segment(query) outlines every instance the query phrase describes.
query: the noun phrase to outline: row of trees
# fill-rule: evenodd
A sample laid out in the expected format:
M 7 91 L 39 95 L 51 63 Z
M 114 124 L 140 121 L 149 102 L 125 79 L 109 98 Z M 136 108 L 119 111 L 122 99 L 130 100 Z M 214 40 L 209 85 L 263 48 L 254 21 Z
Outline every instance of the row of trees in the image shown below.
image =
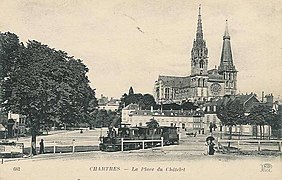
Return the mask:
M 119 105 L 119 110 L 120 110 L 124 107 L 125 107 L 130 104 L 137 104 L 141 110 L 150 110 L 151 106 L 155 107 L 156 105 L 156 103 L 154 97 L 150 94 L 148 94 L 134 93 L 134 91 L 132 87 L 129 88 L 129 93 L 127 94 L 125 93 L 121 98 L 120 107 Z
M 9 111 L 20 114 L 25 115 L 27 120 L 28 125 L 31 129 L 32 141 L 32 153 L 35 154 L 36 135 L 39 129 L 41 124 L 52 124 L 58 122 L 74 126 L 78 124 L 87 122 L 92 117 L 97 105 L 97 101 L 95 97 L 95 90 L 90 87 L 87 75 L 88 69 L 82 62 L 83 61 L 70 56 L 65 52 L 60 50 L 56 50 L 45 45 L 37 41 L 28 41 L 25 45 L 19 41 L 18 36 L 12 33 L 7 32 L 5 33 L 0 33 L 0 44 L 1 90 L 0 97 L 1 113 L 6 113 Z
M 181 104 L 180 105 L 175 103 L 165 104 L 156 104 L 154 97 L 150 94 L 144 94 L 144 95 L 140 93 L 134 93 L 134 91 L 132 87 L 130 87 L 129 90 L 128 94 L 125 93 L 121 98 L 121 101 L 119 109 L 121 109 L 124 107 L 125 107 L 130 104 L 136 104 L 139 106 L 140 110 L 150 110 L 152 106 L 155 109 L 172 110 L 170 109 L 177 110 L 182 110 L 180 109 L 187 110 L 195 110 L 199 107 L 194 104 L 195 103 L 189 102 L 184 102 Z
M 237 99 L 233 99 L 229 96 L 225 96 L 222 101 L 222 103 L 218 106 L 217 111 L 217 115 L 218 117 L 221 121 L 223 125 L 229 127 L 229 134 L 230 132 L 229 139 L 233 138 L 232 137 L 232 127 L 238 125 L 254 125 L 256 128 L 256 137 L 258 132 L 257 127 L 261 128 L 260 129 L 260 139 L 262 139 L 264 135 L 265 130 L 264 129 L 265 125 L 267 125 L 272 128 L 282 128 L 281 117 L 281 115 L 275 113 L 271 106 L 264 104 L 260 104 L 256 105 L 251 108 L 250 112 L 246 112 L 244 105 Z

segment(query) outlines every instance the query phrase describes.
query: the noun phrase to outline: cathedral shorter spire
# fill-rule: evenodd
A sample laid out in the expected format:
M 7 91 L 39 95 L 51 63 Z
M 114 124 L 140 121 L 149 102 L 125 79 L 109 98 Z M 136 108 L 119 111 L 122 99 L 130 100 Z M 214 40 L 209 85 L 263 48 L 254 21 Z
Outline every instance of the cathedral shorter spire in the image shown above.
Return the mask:
M 220 72 L 227 71 L 236 71 L 235 66 L 233 64 L 232 52 L 231 48 L 230 37 L 228 29 L 227 19 L 226 21 L 226 26 L 223 38 L 223 44 L 222 48 L 221 59 L 219 69 Z
M 223 41 L 225 39 L 230 39 L 230 37 L 228 27 L 228 21 L 226 18 L 226 23 L 225 32 L 223 37 Z

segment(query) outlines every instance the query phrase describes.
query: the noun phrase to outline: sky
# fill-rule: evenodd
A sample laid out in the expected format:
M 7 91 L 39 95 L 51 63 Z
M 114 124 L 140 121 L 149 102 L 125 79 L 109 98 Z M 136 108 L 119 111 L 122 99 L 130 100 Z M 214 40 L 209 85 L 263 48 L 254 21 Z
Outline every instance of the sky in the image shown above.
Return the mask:
M 243 94 L 253 92 L 260 96 L 263 90 L 266 94 L 274 93 L 275 98 L 282 98 L 282 3 L 278 0 L 239 0 L 235 1 L 225 0 L 205 0 L 199 1 L 193 0 L 72 0 L 12 0 L 0 0 L 0 32 L 10 31 L 18 35 L 21 41 L 36 40 L 48 45 L 53 48 L 63 50 L 78 59 L 82 59 L 89 69 L 88 76 L 92 87 L 96 89 L 96 98 L 102 94 L 106 96 L 119 98 L 124 93 L 128 92 L 129 87 L 133 86 L 135 92 L 153 94 L 153 86 L 159 75 L 166 75 L 185 76 L 190 75 L 190 53 L 196 33 L 198 9 L 200 3 L 202 8 L 202 19 L 204 36 L 209 52 L 209 69 L 219 65 L 225 27 L 225 20 L 228 19 L 228 23 L 234 63 L 238 71 L 238 92 Z

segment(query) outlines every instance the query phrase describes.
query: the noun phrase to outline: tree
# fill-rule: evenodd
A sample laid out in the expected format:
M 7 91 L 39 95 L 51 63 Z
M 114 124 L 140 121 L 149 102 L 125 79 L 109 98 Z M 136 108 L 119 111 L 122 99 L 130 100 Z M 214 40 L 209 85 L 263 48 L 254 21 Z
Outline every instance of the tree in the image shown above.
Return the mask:
M 143 96 L 138 103 L 140 107 L 140 109 L 145 110 L 149 110 L 152 108 L 150 107 L 155 107 L 156 103 L 154 97 L 150 94 L 144 94 Z
M 146 110 L 150 110 L 151 106 L 155 107 L 156 105 L 156 103 L 154 97 L 150 94 L 144 94 L 144 95 L 140 93 L 135 93 L 137 94 L 125 94 L 121 97 L 119 106 L 119 110 L 121 113 L 122 108 L 123 108 L 130 104 L 136 104 L 138 105 L 140 109 Z
M 158 121 L 153 118 L 151 119 L 147 122 L 146 123 L 148 128 L 153 129 L 155 129 L 159 127 L 159 125 Z
M 95 97 L 95 91 L 89 85 L 89 81 L 86 75 L 88 70 L 81 60 L 77 60 L 67 55 L 67 53 L 53 49 L 36 41 L 28 41 L 26 46 L 22 51 L 19 59 L 17 59 L 12 73 L 7 82 L 12 95 L 7 99 L 8 103 L 6 105 L 7 109 L 20 114 L 25 115 L 31 130 L 31 134 L 32 154 L 36 155 L 36 134 L 38 133 L 41 124 L 48 124 L 56 120 L 71 125 L 75 125 L 81 122 L 86 121 L 90 114 L 94 110 L 97 105 L 97 101 Z
M 10 77 L 14 69 L 16 61 L 20 58 L 20 53 L 23 47 L 23 45 L 19 40 L 18 36 L 12 33 L 8 32 L 2 33 L 0 31 L 0 122 L 4 121 L 5 120 L 4 115 L 8 112 L 5 108 L 3 103 L 6 102 L 7 98 L 11 95 L 10 93 L 11 91 L 8 86 L 7 81 Z
M 272 107 L 262 104 L 261 104 L 257 106 L 254 106 L 251 110 L 249 115 L 248 118 L 250 122 L 250 124 L 257 126 L 255 127 L 259 126 L 260 128 L 260 138 L 261 140 L 264 136 L 264 126 L 267 125 L 271 126 L 272 125 L 272 120 L 275 119 L 275 115 L 273 109 L 272 111 Z
M 221 104 L 220 103 L 217 109 L 217 117 L 221 120 L 222 124 L 229 127 L 229 139 L 232 139 L 232 127 L 236 125 L 241 124 L 245 118 L 244 110 L 243 106 L 240 102 L 240 101 L 236 99 L 234 101 L 231 97 L 225 96 Z M 230 142 L 229 145 L 230 147 Z

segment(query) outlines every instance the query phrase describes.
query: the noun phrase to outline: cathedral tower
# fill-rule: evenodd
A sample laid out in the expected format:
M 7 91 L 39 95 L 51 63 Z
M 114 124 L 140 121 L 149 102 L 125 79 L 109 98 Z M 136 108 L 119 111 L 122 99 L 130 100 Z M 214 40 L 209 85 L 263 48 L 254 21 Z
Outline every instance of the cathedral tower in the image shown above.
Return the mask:
M 223 38 L 223 43 L 221 56 L 220 65 L 218 68 L 218 70 L 219 74 L 223 75 L 223 77 L 225 81 L 225 94 L 235 95 L 236 94 L 237 86 L 237 71 L 233 63 L 232 53 L 230 40 L 230 36 L 229 34 L 227 20 L 226 21 L 226 25 L 225 32 Z
M 206 46 L 206 42 L 203 37 L 203 32 L 201 14 L 201 6 L 199 6 L 198 22 L 197 25 L 196 38 L 193 42 L 193 46 L 191 52 L 191 80 L 190 84 L 193 89 L 193 96 L 197 99 L 202 99 L 207 96 L 207 85 L 208 75 L 207 71 L 208 65 L 208 50 Z
M 207 74 L 208 60 L 208 50 L 206 46 L 206 42 L 203 38 L 203 32 L 201 14 L 201 6 L 199 6 L 199 10 L 197 28 L 196 35 L 196 39 L 194 39 L 193 43 L 193 47 L 191 51 L 191 75 L 205 75 Z

